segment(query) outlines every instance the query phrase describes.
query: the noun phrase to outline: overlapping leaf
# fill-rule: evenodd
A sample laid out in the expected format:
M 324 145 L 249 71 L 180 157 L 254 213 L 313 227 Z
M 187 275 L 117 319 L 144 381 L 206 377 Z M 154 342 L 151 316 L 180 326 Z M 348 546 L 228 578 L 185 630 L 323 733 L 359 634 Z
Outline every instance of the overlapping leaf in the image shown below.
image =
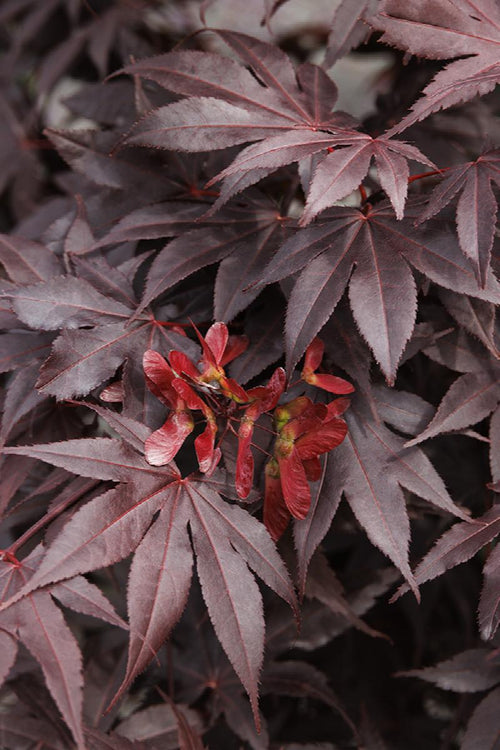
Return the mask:
M 390 133 L 398 133 L 412 124 L 427 117 L 432 113 L 470 99 L 479 94 L 483 95 L 492 90 L 500 79 L 499 51 L 500 47 L 500 10 L 495 0 L 483 0 L 479 3 L 468 0 L 440 0 L 436 7 L 424 0 L 403 4 L 398 0 L 383 0 L 378 15 L 370 17 L 370 23 L 378 30 L 383 31 L 382 41 L 419 56 L 434 59 L 466 58 L 455 60 L 436 75 L 434 79 L 424 90 L 422 98 L 418 100 L 408 115 L 392 129 Z
M 117 625 L 124 625 L 100 590 L 79 576 L 57 586 L 49 592 L 45 590 L 33 591 L 1 614 L 2 652 L 0 673 L 4 681 L 16 657 L 18 640 L 22 642 L 40 665 L 47 685 L 79 748 L 85 748 L 82 727 L 82 692 L 81 655 L 77 642 L 50 594 L 72 609 L 102 618 Z M 16 595 L 30 580 L 42 556 L 41 548 L 37 548 L 19 565 L 6 559 L 0 563 L 1 593 L 2 603 Z
M 27 447 L 10 448 L 9 452 L 32 456 L 85 476 L 127 482 L 89 502 L 74 515 L 54 541 L 36 572 L 25 587 L 10 600 L 17 601 L 49 583 L 55 583 L 75 575 L 109 565 L 136 551 L 129 582 L 129 610 L 131 633 L 128 667 L 122 690 L 144 669 L 181 615 L 190 586 L 192 553 L 187 524 L 192 530 L 198 573 L 207 607 L 218 637 L 250 697 L 257 722 L 258 678 L 263 656 L 264 625 L 260 593 L 250 568 L 293 607 L 295 598 L 286 569 L 264 527 L 245 511 L 225 503 L 207 481 L 183 480 L 168 467 L 158 469 L 150 466 L 138 452 L 117 440 L 103 438 Z M 155 574 L 151 575 L 151 544 L 158 559 Z M 159 509 L 159 516 L 147 530 Z
M 493 181 L 500 187 L 500 151 L 494 150 L 484 154 L 474 161 L 462 164 L 447 171 L 442 182 L 431 193 L 427 207 L 418 219 L 421 223 L 444 208 L 460 191 L 461 195 L 457 204 L 456 215 L 459 243 L 463 252 L 474 263 L 478 280 L 484 285 L 490 261 L 497 215 L 497 201 L 491 185 Z
M 218 30 L 219 36 L 227 43 L 245 65 L 250 67 L 255 76 L 233 60 L 222 61 L 220 56 L 209 53 L 185 51 L 175 52 L 128 66 L 124 72 L 142 75 L 187 98 L 156 110 L 141 120 L 129 136 L 128 142 L 160 148 L 185 151 L 213 150 L 254 141 L 261 141 L 243 150 L 232 163 L 208 184 L 223 179 L 221 193 L 214 206 L 218 207 L 232 196 L 280 167 L 324 151 L 325 157 L 318 165 L 312 181 L 303 219 L 305 224 L 322 210 L 352 192 L 366 176 L 373 156 L 377 165 L 380 183 L 391 199 L 398 217 L 402 217 L 406 197 L 408 173 L 407 159 L 433 164 L 417 149 L 401 142 L 360 134 L 350 128 L 354 121 L 331 111 L 337 96 L 336 87 L 322 69 L 309 63 L 304 64 L 295 72 L 287 56 L 277 48 L 242 34 Z
M 496 538 L 500 532 L 500 506 L 496 505 L 473 522 L 464 522 L 455 524 L 447 531 L 443 535 L 415 569 L 414 576 L 418 584 L 432 580 L 446 571 L 470 559 L 484 546 Z M 407 587 L 403 587 L 398 591 L 398 595 L 403 594 Z
M 299 231 L 280 248 L 263 274 L 262 283 L 276 281 L 302 269 L 289 299 L 285 333 L 289 366 L 295 364 L 311 340 L 327 321 L 348 285 L 350 304 L 358 327 L 371 348 L 388 381 L 393 381 L 401 355 L 414 327 L 416 310 L 416 287 L 408 263 L 442 286 L 493 302 L 500 300 L 500 286 L 490 271 L 486 287 L 480 288 L 468 263 L 462 255 L 448 226 L 445 222 L 427 223 L 425 229 L 415 230 L 409 218 L 396 223 L 391 209 L 383 205 L 364 212 L 357 209 L 341 208 L 331 209 L 318 225 Z
M 348 434 L 344 442 L 336 448 L 335 455 L 328 460 L 308 518 L 295 524 L 295 534 L 299 555 L 299 566 L 302 588 L 310 558 L 327 530 L 343 492 L 357 519 L 372 542 L 390 558 L 416 592 L 416 584 L 408 564 L 408 550 L 410 538 L 410 527 L 402 486 L 438 507 L 462 518 L 468 518 L 466 514 L 452 502 L 443 482 L 423 452 L 405 449 L 405 440 L 374 419 L 369 406 L 357 395 L 346 415 Z M 402 428 L 400 418 L 394 419 L 386 410 L 382 417 Z M 406 396 L 399 393 L 399 402 L 402 407 Z M 390 402 L 393 398 L 390 391 L 384 388 Z
M 444 433 L 463 429 L 482 420 L 495 410 L 500 400 L 500 365 L 497 359 L 490 356 L 479 344 L 475 347 L 474 342 L 464 331 L 458 334 L 452 333 L 438 340 L 428 351 L 429 355 L 451 368 L 465 373 L 455 380 L 443 398 L 433 418 L 425 428 L 410 444 L 416 444 L 428 438 Z
M 146 313 L 129 326 L 128 322 L 134 312 L 135 303 L 130 283 L 121 271 L 112 267 L 102 258 L 94 261 L 79 261 L 80 278 L 68 275 L 55 277 L 38 283 L 21 286 L 10 293 L 14 311 L 25 325 L 43 331 L 62 331 L 53 344 L 52 352 L 41 368 L 37 386 L 42 393 L 54 395 L 60 399 L 83 395 L 113 375 L 127 357 L 132 357 L 140 363 L 144 349 L 153 346 L 179 349 L 194 352 L 195 346 L 190 340 L 162 325 L 157 325 L 154 319 Z M 31 334 L 27 330 L 24 335 L 4 334 L 1 340 L 6 346 L 5 369 L 11 369 L 33 356 L 33 348 L 41 347 L 41 354 L 46 353 L 47 334 Z M 31 335 L 35 341 L 30 347 L 27 342 Z

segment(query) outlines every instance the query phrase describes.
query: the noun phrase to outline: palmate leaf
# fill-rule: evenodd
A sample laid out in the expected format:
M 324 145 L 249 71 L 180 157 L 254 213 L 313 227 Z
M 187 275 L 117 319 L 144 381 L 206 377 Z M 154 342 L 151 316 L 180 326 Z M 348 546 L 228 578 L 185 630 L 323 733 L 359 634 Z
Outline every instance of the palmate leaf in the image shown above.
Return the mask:
M 0 235 L 0 262 L 4 267 L 12 281 L 21 284 L 31 284 L 48 280 L 63 270 L 60 258 L 48 249 L 43 244 L 12 235 Z
M 249 696 L 257 723 L 258 677 L 263 658 L 264 624 L 260 592 L 249 568 L 292 606 L 296 606 L 294 592 L 286 569 L 263 525 L 243 510 L 223 501 L 207 480 L 183 479 L 169 467 L 156 468 L 149 465 L 141 454 L 117 440 L 103 438 L 92 440 L 82 439 L 38 446 L 9 448 L 6 452 L 33 456 L 84 476 L 126 482 L 96 498 L 76 512 L 51 545 L 38 569 L 25 588 L 13 596 L 3 607 L 21 601 L 39 588 L 116 562 L 137 550 L 131 570 L 128 594 L 131 631 L 128 668 L 119 695 L 152 658 L 182 613 L 190 587 L 192 550 L 188 529 L 189 524 L 204 598 L 218 637 Z M 151 554 L 158 563 L 151 574 Z M 150 527 L 157 511 L 160 515 Z
M 331 208 L 318 224 L 296 233 L 280 248 L 263 273 L 261 284 L 280 280 L 303 268 L 290 295 L 285 330 L 288 366 L 290 370 L 333 312 L 345 289 L 349 284 L 349 299 L 356 323 L 373 352 L 388 382 L 393 382 L 401 355 L 414 327 L 416 310 L 416 287 L 408 263 L 440 285 L 478 298 L 496 302 L 500 301 L 500 285 L 490 271 L 485 289 L 480 288 L 449 227 L 445 222 L 430 219 L 424 229 L 415 230 L 410 218 L 396 222 L 391 207 L 380 205 L 365 212 L 352 208 Z
M 462 164 L 447 171 L 442 182 L 431 193 L 427 207 L 417 220 L 421 222 L 436 214 L 443 208 L 461 191 L 461 196 L 457 203 L 456 216 L 459 241 L 462 250 L 474 263 L 478 280 L 484 285 L 490 261 L 496 223 L 497 203 L 491 184 L 493 180 L 500 187 L 500 151 L 494 150 L 485 153 L 475 161 Z
M 307 62 L 295 71 L 286 55 L 277 48 L 246 35 L 218 30 L 218 34 L 232 49 L 244 64 L 251 68 L 256 77 L 249 81 L 250 73 L 236 62 L 211 53 L 183 51 L 175 52 L 128 66 L 124 71 L 149 77 L 164 87 L 189 97 L 148 114 L 132 130 L 126 142 L 159 148 L 186 151 L 206 151 L 260 140 L 243 150 L 228 167 L 211 179 L 208 185 L 222 179 L 221 193 L 213 208 L 218 208 L 232 196 L 280 167 L 323 152 L 325 157 L 317 166 L 303 216 L 303 223 L 309 222 L 316 214 L 352 192 L 366 176 L 373 156 L 377 165 L 380 183 L 392 201 L 398 218 L 402 218 L 408 183 L 408 159 L 434 166 L 417 148 L 404 143 L 357 133 L 352 118 L 331 111 L 338 95 L 336 86 L 322 69 Z M 249 85 L 243 91 L 236 83 L 243 78 Z
M 442 662 L 433 667 L 427 667 L 423 669 L 415 669 L 401 674 L 405 676 L 414 676 L 437 685 L 443 689 L 462 693 L 482 691 L 492 687 L 500 682 L 500 660 L 494 658 L 494 654 L 488 648 L 477 648 L 465 651 L 448 660 Z
M 221 261 L 215 286 L 214 315 L 216 319 L 230 321 L 236 314 L 249 305 L 258 294 L 258 289 L 246 289 L 259 279 L 269 258 L 282 241 L 287 237 L 293 222 L 280 216 L 272 202 L 256 191 L 242 204 L 227 209 L 209 221 L 206 227 L 193 230 L 171 241 L 158 253 L 149 271 L 142 300 L 138 309 L 139 313 L 159 295 L 190 274 L 208 265 Z
M 383 136 L 374 139 L 369 136 L 359 134 L 349 140 L 354 144 L 344 148 L 338 149 L 326 156 L 317 166 L 310 184 L 305 207 L 301 222 L 304 226 L 323 210 L 333 205 L 356 189 L 366 176 L 373 157 L 377 166 L 379 182 L 391 201 L 398 220 L 403 217 L 408 185 L 409 169 L 406 159 L 414 160 L 431 166 L 435 166 L 417 148 L 404 143 L 390 140 Z
M 402 486 L 438 507 L 466 520 L 468 515 L 453 503 L 442 480 L 423 452 L 405 448 L 404 438 L 400 437 L 376 420 L 367 401 L 357 394 L 345 416 L 348 426 L 348 433 L 344 442 L 335 449 L 335 454 L 326 460 L 323 476 L 313 494 L 311 512 L 305 520 L 295 522 L 294 533 L 298 555 L 300 591 L 304 589 L 308 565 L 313 553 L 329 527 L 343 492 L 354 514 L 372 542 L 388 556 L 408 581 L 413 591 L 417 592 L 415 581 L 409 567 L 408 552 L 410 528 Z M 378 389 L 378 399 L 384 399 L 384 393 L 393 395 L 388 389 Z M 382 417 L 390 422 L 400 424 L 395 420 L 381 410 Z M 400 394 L 397 401 L 402 402 L 406 394 Z
M 131 282 L 120 269 L 109 266 L 104 259 L 78 259 L 76 263 L 80 276 L 60 276 L 32 285 L 21 286 L 11 291 L 12 307 L 23 324 L 42 331 L 61 330 L 53 343 L 52 351 L 41 367 L 37 387 L 42 394 L 64 399 L 84 395 L 113 375 L 127 357 L 140 362 L 145 348 L 153 347 L 168 351 L 173 348 L 192 354 L 197 351 L 197 346 L 189 339 L 162 325 L 158 325 L 152 316 L 146 312 L 129 325 L 136 308 Z M 24 364 L 34 357 L 47 356 L 48 334 L 25 331 L 17 333 L 5 333 L 0 339 L 0 365 L 9 370 Z M 141 261 L 140 256 L 138 261 L 134 260 L 130 274 L 132 281 Z M 2 344 L 6 351 L 2 359 Z
M 422 98 L 418 100 L 408 115 L 391 130 L 391 134 L 400 132 L 409 126 L 435 112 L 491 91 L 500 79 L 499 51 L 500 47 L 500 10 L 495 0 L 484 0 L 480 3 L 469 0 L 440 0 L 435 4 L 420 0 L 405 5 L 398 0 L 383 0 L 379 12 L 370 18 L 370 24 L 376 29 L 384 32 L 381 40 L 415 55 L 432 59 L 449 59 L 467 57 L 452 62 L 435 76 L 432 82 L 424 89 Z
M 78 748 L 84 748 L 82 725 L 82 690 L 81 657 L 79 647 L 60 610 L 52 600 L 51 593 L 65 605 L 84 613 L 99 617 L 119 626 L 126 626 L 97 587 L 82 578 L 77 577 L 60 584 L 51 591 L 43 590 L 33 591 L 5 611 L 0 616 L 3 650 L 0 670 L 4 680 L 16 655 L 16 641 L 20 640 L 40 665 L 47 685 L 66 723 L 71 730 Z M 7 561 L 0 562 L 0 600 L 4 602 L 26 586 L 40 562 L 43 552 L 38 546 L 19 566 Z
M 415 569 L 414 576 L 418 584 L 434 579 L 448 570 L 470 559 L 484 546 L 496 538 L 500 532 L 500 505 L 496 505 L 472 523 L 468 522 L 457 523 L 444 533 Z M 409 589 L 404 584 L 396 593 L 396 598 Z
M 460 329 L 457 333 L 453 332 L 441 338 L 425 351 L 431 358 L 451 368 L 465 373 L 454 381 L 444 396 L 435 414 L 424 430 L 407 445 L 413 445 L 434 436 L 463 429 L 480 421 L 495 411 L 500 400 L 500 366 L 497 359 L 490 356 L 487 351 L 464 331 Z M 493 442 L 496 446 L 497 418 L 492 423 Z M 496 464 L 495 451 L 492 447 L 492 469 Z

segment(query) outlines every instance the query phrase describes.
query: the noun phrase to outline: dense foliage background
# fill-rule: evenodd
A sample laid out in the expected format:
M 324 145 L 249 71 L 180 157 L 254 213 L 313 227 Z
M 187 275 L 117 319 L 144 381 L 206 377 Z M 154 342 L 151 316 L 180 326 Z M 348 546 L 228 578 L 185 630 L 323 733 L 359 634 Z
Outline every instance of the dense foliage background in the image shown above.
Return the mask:
M 486 749 L 498 747 L 500 732 L 500 551 L 500 424 L 497 197 L 500 184 L 499 120 L 500 6 L 497 0 L 210 0 L 1 0 L 0 187 L 0 361 L 2 372 L 0 526 L 0 746 L 6 750 L 222 748 Z

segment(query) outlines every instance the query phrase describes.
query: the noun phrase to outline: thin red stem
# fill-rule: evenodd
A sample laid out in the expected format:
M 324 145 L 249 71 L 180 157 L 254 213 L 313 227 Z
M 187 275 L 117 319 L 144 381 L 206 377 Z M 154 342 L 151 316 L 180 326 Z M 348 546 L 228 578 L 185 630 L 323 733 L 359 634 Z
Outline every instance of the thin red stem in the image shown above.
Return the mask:
M 12 544 L 5 552 L 15 556 L 19 548 L 20 548 L 40 530 L 57 517 L 72 504 L 75 502 L 75 496 L 71 494 L 71 496 L 47 513 L 34 524 L 23 534 L 16 540 Z M 93 486 L 97 485 L 99 481 L 94 481 Z M 87 490 L 88 491 L 93 488 L 90 485 Z
M 428 177 L 440 175 L 449 169 L 447 166 L 446 168 L 434 170 L 423 173 L 418 174 L 411 176 L 408 180 L 408 185 L 415 181 Z

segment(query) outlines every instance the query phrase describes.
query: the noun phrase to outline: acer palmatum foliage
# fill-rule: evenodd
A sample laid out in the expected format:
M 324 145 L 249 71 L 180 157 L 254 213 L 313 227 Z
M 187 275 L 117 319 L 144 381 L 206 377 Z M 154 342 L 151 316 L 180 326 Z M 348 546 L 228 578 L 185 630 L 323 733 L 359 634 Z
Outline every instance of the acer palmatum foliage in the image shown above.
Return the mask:
M 182 748 L 390 747 L 475 750 L 493 746 L 500 733 L 498 695 L 500 423 L 497 200 L 500 187 L 498 109 L 500 7 L 497 0 L 338 0 L 310 5 L 307 24 L 297 0 L 138 1 L 3 0 L 0 15 L 5 27 L 1 75 L 0 362 L 2 370 L 0 515 L 0 744 L 7 749 Z

